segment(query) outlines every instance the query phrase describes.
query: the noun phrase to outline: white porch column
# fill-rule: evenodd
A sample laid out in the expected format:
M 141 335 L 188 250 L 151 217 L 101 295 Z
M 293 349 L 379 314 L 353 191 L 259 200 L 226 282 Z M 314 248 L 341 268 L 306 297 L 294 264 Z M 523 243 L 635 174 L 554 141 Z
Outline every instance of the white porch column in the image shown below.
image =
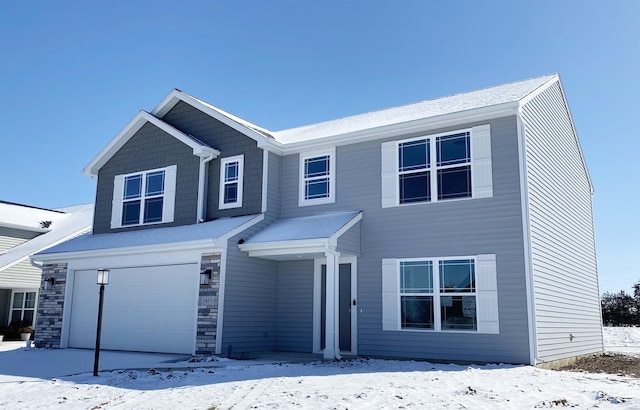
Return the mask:
M 338 359 L 341 357 L 339 351 L 339 309 L 336 307 L 339 301 L 338 297 L 339 291 L 339 253 L 327 248 L 325 252 L 326 258 L 326 282 L 325 286 L 326 304 L 326 312 L 325 316 L 326 320 L 325 329 L 325 346 L 323 358 L 327 359 Z

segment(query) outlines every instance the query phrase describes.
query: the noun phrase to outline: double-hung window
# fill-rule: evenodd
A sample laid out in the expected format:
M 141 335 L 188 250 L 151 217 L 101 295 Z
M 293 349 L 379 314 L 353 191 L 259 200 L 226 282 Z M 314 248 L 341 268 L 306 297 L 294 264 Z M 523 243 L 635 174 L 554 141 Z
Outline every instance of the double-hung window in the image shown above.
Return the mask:
M 221 159 L 220 180 L 219 205 L 219 209 L 225 209 L 242 207 L 243 187 L 244 159 L 244 155 L 242 155 Z
M 467 198 L 472 196 L 471 177 L 470 132 L 459 133 L 436 137 L 437 166 L 436 166 L 438 193 L 438 200 L 458 198 Z
M 116 176 L 114 182 L 114 189 L 111 228 L 169 222 L 173 222 L 173 213 L 175 197 L 175 188 L 176 166 Z
M 382 207 L 389 207 L 407 204 L 426 203 L 456 199 L 489 197 L 493 196 L 490 133 L 489 124 L 462 130 L 397 141 L 390 141 L 382 144 Z
M 300 156 L 300 179 L 299 202 L 300 206 L 335 202 L 335 149 L 327 151 L 309 153 Z
M 36 292 L 21 291 L 17 290 L 13 292 L 9 325 L 16 324 L 19 326 L 32 326 L 34 321 L 36 300 Z
M 495 255 L 483 255 L 456 257 L 405 259 L 383 259 L 383 330 L 393 330 L 474 331 L 484 333 L 498 333 L 497 291 Z

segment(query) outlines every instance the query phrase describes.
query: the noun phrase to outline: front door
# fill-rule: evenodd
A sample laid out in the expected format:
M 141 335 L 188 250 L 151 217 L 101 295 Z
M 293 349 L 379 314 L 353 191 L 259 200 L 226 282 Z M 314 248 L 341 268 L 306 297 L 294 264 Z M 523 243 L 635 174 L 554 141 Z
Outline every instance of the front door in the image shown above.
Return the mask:
M 339 293 L 337 296 L 337 300 L 339 312 L 338 326 L 339 330 L 339 349 L 342 354 L 356 354 L 356 328 L 355 324 L 357 317 L 355 293 L 355 262 L 339 263 L 338 279 L 339 283 Z M 320 301 L 318 308 L 319 320 L 319 331 L 315 332 L 316 336 L 316 341 L 315 345 L 319 347 L 319 351 L 324 350 L 326 338 L 326 264 L 320 266 L 319 279 L 316 283 Z

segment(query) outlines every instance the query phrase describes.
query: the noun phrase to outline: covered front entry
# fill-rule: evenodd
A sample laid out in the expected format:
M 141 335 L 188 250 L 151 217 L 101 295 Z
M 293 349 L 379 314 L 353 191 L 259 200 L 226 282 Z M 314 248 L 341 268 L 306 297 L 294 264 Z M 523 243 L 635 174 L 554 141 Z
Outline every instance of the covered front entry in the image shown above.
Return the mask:
M 195 264 L 177 264 L 173 265 L 111 269 L 109 283 L 105 288 L 104 308 L 101 345 L 103 349 L 120 350 L 193 354 L 195 342 L 199 277 L 199 266 Z M 95 344 L 99 287 L 96 283 L 96 270 L 79 270 L 74 272 L 69 329 L 69 347 L 82 348 L 94 348 Z
M 338 334 L 336 338 L 340 354 L 357 355 L 357 275 L 356 258 L 345 258 L 340 261 L 337 275 L 338 291 L 335 303 L 337 311 L 337 326 Z M 327 338 L 327 313 L 326 294 L 327 284 L 326 280 L 327 272 L 327 266 L 325 260 L 316 260 L 314 274 L 314 295 L 319 294 L 319 303 L 314 303 L 314 317 L 319 316 L 314 322 L 318 328 L 314 328 L 314 353 L 320 353 L 325 351 Z M 318 273 L 318 264 L 320 268 Z
M 357 310 L 356 259 L 360 252 L 360 222 L 362 218 L 362 211 L 344 211 L 278 220 L 238 246 L 243 251 L 248 252 L 249 256 L 280 261 L 314 260 L 313 318 L 312 329 L 313 336 L 312 349 L 314 353 L 322 353 L 326 359 L 340 358 L 342 354 L 357 354 Z

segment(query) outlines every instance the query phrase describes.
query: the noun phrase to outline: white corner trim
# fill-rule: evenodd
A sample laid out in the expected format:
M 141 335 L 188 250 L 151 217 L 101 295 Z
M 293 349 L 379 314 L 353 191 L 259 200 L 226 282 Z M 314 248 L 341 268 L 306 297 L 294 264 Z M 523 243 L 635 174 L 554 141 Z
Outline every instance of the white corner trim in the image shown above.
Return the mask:
M 520 183 L 521 197 L 521 207 L 523 236 L 525 275 L 525 282 L 528 329 L 529 350 L 530 354 L 529 360 L 529 364 L 534 365 L 538 362 L 537 357 L 537 340 L 535 318 L 535 303 L 533 291 L 534 289 L 533 281 L 532 252 L 530 240 L 531 232 L 529 216 L 529 206 L 527 176 L 525 130 L 525 128 L 520 111 L 517 117 L 517 130 L 519 162 Z
M 268 181 L 269 159 L 269 150 L 263 150 L 263 160 L 262 181 L 262 185 L 261 212 L 264 213 L 267 211 L 268 185 Z
M 222 340 L 223 332 L 225 299 L 226 287 L 226 278 L 227 256 L 228 247 L 224 246 L 221 250 L 220 271 L 220 282 L 218 291 L 219 295 L 218 300 L 218 309 L 216 327 L 216 337 L 215 354 L 221 354 L 222 350 Z

